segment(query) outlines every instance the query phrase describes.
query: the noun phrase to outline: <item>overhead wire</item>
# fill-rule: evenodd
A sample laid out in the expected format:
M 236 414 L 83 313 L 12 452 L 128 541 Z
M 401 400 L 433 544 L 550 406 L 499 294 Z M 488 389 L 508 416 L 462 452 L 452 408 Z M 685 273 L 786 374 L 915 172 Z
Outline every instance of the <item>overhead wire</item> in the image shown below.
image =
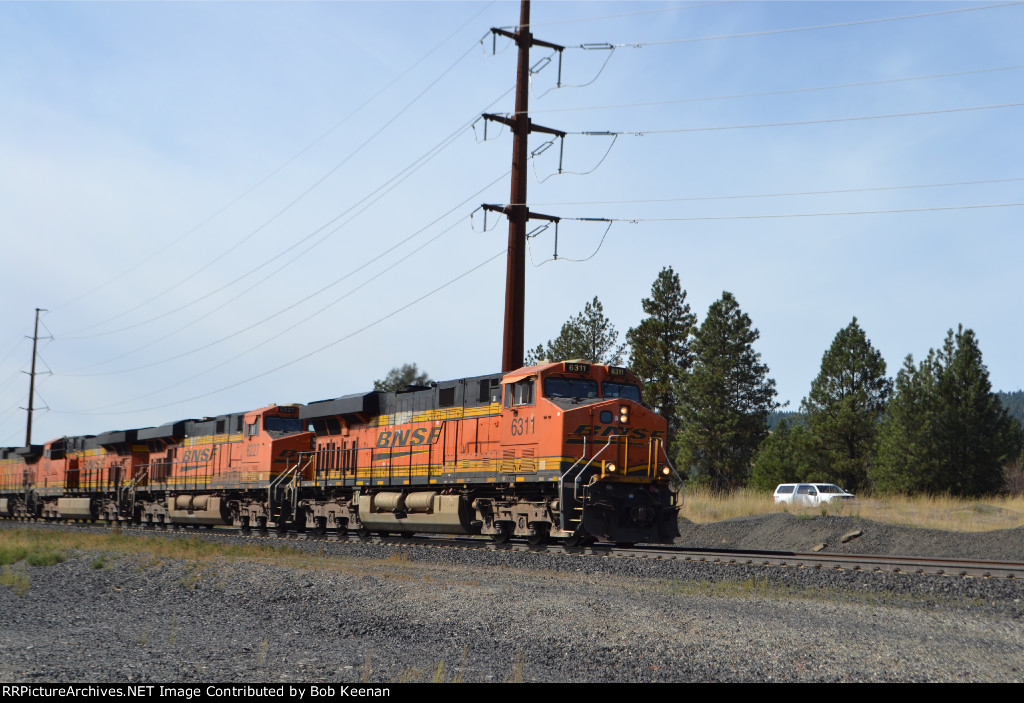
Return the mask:
M 825 190 L 817 190 L 708 196 L 692 196 L 676 198 L 660 198 L 587 201 L 565 201 L 531 202 L 532 206 L 600 205 L 621 204 L 634 204 L 705 201 L 766 198 L 823 195 L 829 195 L 945 187 L 953 187 L 971 185 L 982 185 L 1017 182 L 1024 181 L 1024 177 L 1005 178 L 908 185 L 882 186 Z
M 236 300 L 281 271 L 289 265 L 334 234 L 403 181 L 454 141 L 466 129 L 465 122 L 422 155 L 411 164 L 355 204 L 315 230 L 305 237 L 237 278 L 221 286 L 215 293 L 227 288 L 277 260 L 299 245 L 307 241 L 364 203 L 369 202 L 365 207 L 350 218 L 325 234 L 303 251 L 293 257 L 283 265 L 228 301 Z M 67 376 L 95 375 L 77 373 L 85 370 L 123 358 L 156 344 L 195 323 L 217 312 L 221 308 L 214 308 L 201 317 L 192 319 L 185 325 L 169 332 L 140 346 L 111 358 L 90 364 L 59 375 Z M 163 317 L 190 306 L 208 297 L 208 294 L 160 315 Z M 508 95 L 512 87 L 490 103 L 485 110 Z
M 200 371 L 192 375 L 178 380 L 171 384 L 130 399 L 95 408 L 95 410 L 102 410 L 123 405 L 162 393 L 182 385 L 235 362 L 274 341 L 284 334 L 291 331 L 323 313 L 346 298 L 375 281 L 453 229 L 458 223 L 456 222 L 433 237 L 420 245 L 369 278 L 326 305 L 292 324 L 275 335 L 269 337 L 254 345 L 250 345 L 237 354 L 214 365 L 205 367 Z
M 880 23 L 910 20 L 961 13 L 989 10 L 1021 5 L 1024 1 L 1023 0 L 979 6 L 966 7 L 922 13 L 881 18 L 874 18 L 834 23 L 740 33 L 663 40 L 579 45 L 565 48 L 587 50 L 601 49 L 608 50 L 618 48 L 637 48 L 728 39 L 745 38 L 811 31 L 824 30 Z
M 274 169 L 267 175 L 206 218 L 169 243 L 155 251 L 150 255 L 116 275 L 112 275 L 100 284 L 67 301 L 54 306 L 55 310 L 80 300 L 131 273 L 188 237 L 219 216 L 263 185 L 329 136 L 372 103 L 379 97 L 402 79 L 474 21 L 495 3 L 490 2 L 415 61 L 366 100 Z
M 113 330 L 83 336 L 81 332 L 106 324 L 151 303 L 183 285 L 231 254 L 305 198 L 364 149 L 370 143 L 405 113 L 475 49 L 475 43 L 471 48 L 465 51 L 430 83 L 381 126 L 354 149 L 296 197 L 257 227 L 232 244 L 222 253 L 212 258 L 177 282 L 130 308 L 89 327 L 72 331 L 64 336 L 64 340 L 101 336 L 122 332 L 162 318 L 162 315 Z M 223 286 L 212 293 L 197 299 L 201 300 L 223 290 Z
M 287 247 L 282 251 L 268 258 L 252 269 L 213 290 L 177 307 L 145 320 L 110 331 L 82 336 L 64 335 L 62 339 L 86 339 L 126 331 L 164 318 L 198 303 L 232 286 L 273 263 L 296 247 L 304 243 L 369 201 L 370 206 L 396 187 L 413 173 L 427 163 L 455 141 L 458 137 L 469 125 L 468 121 L 461 124 L 430 149 L 383 184 L 307 235 Z M 307 249 L 305 253 L 337 232 L 340 227 L 330 231 Z M 515 88 L 513 87 L 494 100 L 491 105 L 500 100 Z M 365 211 L 368 205 L 355 214 Z M 293 258 L 286 266 L 296 260 Z
M 108 412 L 76 411 L 59 411 L 51 408 L 51 412 L 59 414 L 84 415 L 108 415 L 131 414 L 172 407 L 223 392 L 276 372 L 311 357 L 352 338 L 399 314 L 441 291 L 506 254 L 508 249 L 504 249 L 439 286 L 356 330 L 280 365 L 226 386 L 174 402 L 145 408 L 139 408 L 128 411 Z
M 910 208 L 853 211 L 773 214 L 671 217 L 662 217 L 648 218 L 640 217 L 618 218 L 584 218 L 562 217 L 561 220 L 570 220 L 591 221 L 597 219 L 605 221 L 633 223 L 671 221 L 702 221 L 793 218 L 869 215 L 924 212 L 929 212 L 1018 207 L 1024 206 L 1024 202 L 1011 202 L 1009 203 L 1000 203 Z
M 61 375 L 76 375 L 79 371 L 115 361 L 143 350 L 216 313 L 223 306 L 239 299 L 282 271 L 352 222 L 357 217 L 403 182 L 451 143 L 459 135 L 460 129 L 447 137 L 412 164 L 344 211 L 320 226 L 295 243 L 286 247 L 274 256 L 265 260 L 261 264 L 226 283 L 212 293 L 215 294 L 230 287 L 285 256 L 317 235 L 322 235 L 307 247 L 293 256 L 270 273 L 256 281 L 226 301 L 220 306 L 215 307 L 198 317 L 192 318 L 184 325 L 155 338 L 140 346 L 103 361 L 94 363 Z M 207 294 L 161 314 L 157 319 L 168 316 L 202 301 L 212 294 Z M 327 229 L 347 215 L 351 216 L 331 229 Z
M 592 106 L 542 109 L 529 109 L 530 114 L 603 110 L 642 107 L 651 107 L 698 102 L 704 102 L 772 96 L 880 85 L 913 81 L 957 77 L 992 72 L 1024 69 L 1024 64 L 918 76 L 884 79 L 818 86 L 715 96 L 705 96 L 667 100 Z M 509 117 L 519 114 L 514 111 L 502 114 Z
M 482 194 L 511 174 L 507 171 L 418 230 L 324 286 L 297 301 L 258 321 L 193 349 L 153 362 L 131 368 L 112 371 L 87 374 L 63 373 L 58 375 L 66 377 L 91 377 L 121 374 L 149 368 L 182 358 L 217 345 L 260 326 L 272 320 L 338 285 L 403 246 Z M 368 280 L 341 298 L 319 308 L 311 315 L 299 322 L 305 322 L 323 313 L 349 295 L 367 284 Z M 370 281 L 375 280 L 422 249 L 421 245 L 395 261 L 385 269 L 374 276 Z M 276 333 L 268 341 L 278 338 L 283 333 L 293 329 L 295 325 Z M 442 231 L 442 236 L 453 229 L 454 225 Z M 432 243 L 441 235 L 437 235 L 427 242 Z M 262 345 L 250 347 L 246 353 Z M 228 361 L 236 360 L 240 355 Z
M 566 134 L 589 136 L 609 136 L 613 135 L 642 136 L 664 134 L 718 131 L 730 130 L 798 126 L 898 118 L 988 110 L 1024 107 L 1023 102 L 990 105 L 962 107 L 900 113 L 806 120 L 751 124 L 661 129 L 598 131 L 582 131 L 566 132 Z
M 594 21 L 599 21 L 651 14 L 680 11 L 705 7 L 724 5 L 733 0 L 718 0 L 713 2 L 696 3 L 624 13 L 559 20 L 553 20 L 539 23 L 531 22 L 527 27 L 532 28 L 562 24 L 570 24 Z M 517 29 L 520 25 L 506 25 L 501 28 L 508 30 Z

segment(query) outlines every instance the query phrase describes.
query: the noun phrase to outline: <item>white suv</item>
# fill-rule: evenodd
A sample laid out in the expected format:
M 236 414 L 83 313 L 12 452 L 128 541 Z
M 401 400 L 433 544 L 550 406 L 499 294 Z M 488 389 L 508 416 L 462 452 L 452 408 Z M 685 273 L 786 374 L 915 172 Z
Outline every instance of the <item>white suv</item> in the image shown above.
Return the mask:
M 775 490 L 773 498 L 776 504 L 783 503 L 798 506 L 815 506 L 825 503 L 852 500 L 856 497 L 835 484 L 813 483 L 791 483 L 789 484 L 780 484 Z

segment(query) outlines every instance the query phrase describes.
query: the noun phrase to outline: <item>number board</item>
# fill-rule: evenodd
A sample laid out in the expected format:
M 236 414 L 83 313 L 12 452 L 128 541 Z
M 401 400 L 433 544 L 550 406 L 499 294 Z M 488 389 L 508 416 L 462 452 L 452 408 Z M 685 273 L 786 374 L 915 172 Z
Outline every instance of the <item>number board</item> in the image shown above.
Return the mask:
M 608 370 L 609 375 L 614 376 L 625 376 L 626 372 L 626 368 L 616 367 L 609 367 Z
M 574 363 L 565 363 L 565 371 L 572 373 L 589 373 L 590 369 L 590 364 Z

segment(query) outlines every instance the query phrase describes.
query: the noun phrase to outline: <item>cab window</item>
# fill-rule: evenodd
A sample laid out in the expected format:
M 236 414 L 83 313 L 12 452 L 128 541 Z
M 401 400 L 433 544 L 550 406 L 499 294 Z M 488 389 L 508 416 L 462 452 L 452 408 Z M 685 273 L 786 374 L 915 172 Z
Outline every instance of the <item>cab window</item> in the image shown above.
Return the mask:
M 520 381 L 512 385 L 510 389 L 511 403 L 512 407 L 524 405 L 532 405 L 534 402 L 534 391 L 535 379 L 531 378 L 526 380 Z
M 550 398 L 596 398 L 598 391 L 597 381 L 588 379 L 549 377 L 544 380 L 544 396 Z
M 640 392 L 639 388 L 636 384 L 608 382 L 602 383 L 602 395 L 606 398 L 623 398 L 639 402 L 641 401 Z
M 268 416 L 265 420 L 264 426 L 267 431 L 292 432 L 299 432 L 303 430 L 302 421 L 298 418 L 291 418 Z

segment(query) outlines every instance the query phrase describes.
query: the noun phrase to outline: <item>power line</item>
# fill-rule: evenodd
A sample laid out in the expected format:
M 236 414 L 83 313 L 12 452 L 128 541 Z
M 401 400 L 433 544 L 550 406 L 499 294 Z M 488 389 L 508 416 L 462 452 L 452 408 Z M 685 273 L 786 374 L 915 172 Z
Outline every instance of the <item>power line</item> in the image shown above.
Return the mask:
M 566 132 L 566 134 L 589 136 L 641 136 L 661 134 L 699 132 L 811 125 L 908 117 L 1010 108 L 1024 106 L 1024 102 L 942 109 L 901 113 L 807 120 L 769 123 L 682 128 L 642 130 L 602 131 L 588 131 Z
M 524 27 L 535 28 L 563 24 L 570 24 L 611 19 L 618 19 L 643 15 L 679 11 L 726 4 L 727 3 L 720 1 L 698 3 L 624 13 L 560 20 L 556 20 L 539 23 L 532 22 Z M 520 26 L 518 25 L 505 25 L 503 29 L 511 30 Z
M 490 2 L 460 26 L 361 104 L 286 160 L 267 175 L 206 218 L 169 243 L 142 260 L 117 274 L 111 276 L 101 284 L 81 294 L 54 307 L 53 311 L 78 301 L 131 273 L 196 232 L 210 222 L 252 193 L 313 148 L 372 103 L 385 92 L 392 87 L 476 19 L 495 3 Z
M 1024 177 L 1013 177 L 1009 178 L 908 185 L 867 187 L 859 188 L 808 191 L 779 192 L 771 193 L 722 195 L 714 196 L 694 196 L 690 197 L 620 200 L 544 202 L 533 204 L 545 206 L 588 205 L 636 204 L 724 200 L 826 195 L 918 189 L 972 185 L 983 185 L 1024 181 Z
M 347 220 L 328 232 L 304 251 L 303 255 L 330 237 L 401 183 L 413 173 L 427 163 L 455 141 L 460 134 L 469 126 L 470 121 L 466 121 L 430 149 L 383 184 L 307 235 L 278 253 L 264 260 L 261 264 L 212 291 L 159 315 L 113 330 L 88 335 L 64 336 L 63 339 L 83 339 L 109 335 L 129 330 L 158 320 L 192 306 L 232 286 L 276 261 L 298 246 L 306 242 L 360 207 L 364 206 Z M 294 257 L 274 273 L 276 274 L 300 257 Z M 512 90 L 510 89 L 493 101 L 491 105 L 500 100 Z M 223 258 L 229 251 L 217 258 Z M 231 300 L 239 298 L 244 292 Z M 260 281 L 266 281 L 269 276 Z
M 715 96 L 705 96 L 668 100 L 581 107 L 555 108 L 544 110 L 531 110 L 531 113 L 544 113 L 603 110 L 642 107 L 651 107 L 698 102 L 705 102 L 782 95 L 880 85 L 895 83 L 955 77 L 999 71 L 1018 70 L 1024 68 L 1024 64 L 928 75 L 846 83 L 830 85 Z M 503 113 L 510 116 L 515 113 Z
M 506 172 L 423 227 L 318 290 L 258 321 L 196 348 L 150 363 L 126 369 L 88 374 L 66 373 L 56 375 L 67 377 L 91 377 L 121 374 L 149 368 L 182 358 L 214 346 L 251 330 L 289 311 L 323 293 L 390 254 L 473 200 L 508 176 L 510 172 Z M 364 283 L 332 302 L 320 308 L 297 324 L 303 323 L 321 314 L 345 298 L 406 260 L 427 245 L 423 245 L 412 250 Z M 180 329 L 172 332 L 134 351 L 140 350 L 178 333 Z M 451 225 L 426 243 L 432 243 L 455 227 Z M 293 325 L 285 330 L 274 333 L 267 341 L 271 341 L 298 325 Z M 247 348 L 247 353 L 266 343 Z M 204 373 L 224 364 L 205 369 Z M 234 362 L 242 354 L 229 360 Z
M 112 334 L 130 329 L 163 317 L 163 315 L 115 330 L 88 335 L 80 335 L 80 333 L 108 323 L 149 304 L 183 285 L 234 252 L 242 245 L 275 221 L 294 206 L 305 198 L 353 158 L 408 110 L 438 83 L 448 73 L 476 48 L 476 43 L 461 55 L 425 88 L 353 150 L 295 198 L 253 230 L 235 242 L 223 252 L 175 283 L 131 308 L 88 327 L 73 331 L 63 339 L 77 339 Z M 224 289 L 222 287 L 208 295 L 212 295 Z
M 1020 5 L 1024 2 L 1016 1 L 976 7 L 969 7 L 900 16 L 859 20 L 837 23 L 730 34 L 642 42 L 581 44 L 577 46 L 567 46 L 566 49 L 599 50 L 610 50 L 620 48 L 637 48 L 675 44 L 753 37 L 831 29 L 915 19 L 1002 8 Z
M 220 393 L 245 384 L 288 367 L 322 352 L 371 328 L 412 307 L 487 265 L 505 255 L 507 250 L 503 250 L 467 270 L 443 284 L 354 331 L 290 361 L 235 383 L 172 403 L 127 411 L 112 412 L 68 411 L 50 410 L 59 414 L 82 415 L 114 415 L 138 413 L 171 407 Z
M 805 213 L 741 215 L 646 218 L 585 218 L 561 217 L 562 220 L 639 223 L 644 222 L 677 221 L 703 221 L 792 218 L 867 215 L 945 211 L 1016 207 L 1024 206 L 1024 202 L 1003 203 L 895 209 Z

